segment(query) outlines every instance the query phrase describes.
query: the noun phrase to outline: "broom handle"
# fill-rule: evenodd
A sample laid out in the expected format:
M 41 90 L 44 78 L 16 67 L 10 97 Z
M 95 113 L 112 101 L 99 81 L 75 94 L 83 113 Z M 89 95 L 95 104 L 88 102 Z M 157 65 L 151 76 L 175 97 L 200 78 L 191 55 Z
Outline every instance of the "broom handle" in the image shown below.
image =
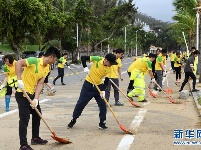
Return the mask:
M 51 128 L 47 123 L 37 108 L 34 106 L 32 101 L 28 95 L 23 89 L 22 91 L 23 93 L 31 105 L 35 107 L 34 108 L 37 113 L 43 121 L 48 128 L 51 132 L 51 133 L 55 133 L 54 132 Z
M 136 103 L 132 102 L 130 98 L 124 93 L 123 92 L 111 79 L 109 79 L 112 84 L 115 85 L 116 88 L 129 100 L 134 106 L 138 106 Z
M 120 124 L 120 123 L 117 117 L 114 113 L 114 112 L 105 98 L 104 96 L 103 98 L 103 93 L 102 92 L 99 88 L 95 83 L 93 79 L 91 78 L 89 74 L 88 73 L 89 78 L 93 81 L 92 82 L 95 86 L 98 91 L 102 96 L 102 98 L 105 102 L 108 107 L 112 113 L 118 124 Z

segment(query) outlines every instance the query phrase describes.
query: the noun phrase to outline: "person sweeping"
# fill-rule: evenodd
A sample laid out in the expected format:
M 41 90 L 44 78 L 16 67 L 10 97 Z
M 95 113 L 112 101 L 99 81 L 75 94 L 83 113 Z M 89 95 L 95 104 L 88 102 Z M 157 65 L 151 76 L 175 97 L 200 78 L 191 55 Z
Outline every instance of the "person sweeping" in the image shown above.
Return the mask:
M 39 96 L 43 88 L 45 78 L 49 72 L 50 67 L 48 66 L 54 63 L 59 57 L 60 59 L 60 53 L 58 49 L 52 46 L 47 49 L 47 50 L 42 58 L 30 57 L 26 59 L 22 59 L 17 61 L 16 64 L 16 71 L 18 82 L 18 88 L 15 95 L 16 100 L 18 105 L 19 113 L 19 131 L 20 145 L 20 150 L 34 150 L 28 145 L 27 138 L 27 129 L 30 117 L 30 114 L 32 114 L 32 135 L 31 144 L 34 145 L 38 144 L 43 145 L 47 143 L 48 141 L 41 138 L 40 138 L 39 134 L 40 122 L 41 118 L 40 117 L 35 110 L 34 107 L 36 107 L 39 111 L 41 114 L 41 109 L 39 103 Z M 22 90 L 26 91 L 29 96 L 32 100 L 32 102 L 35 106 L 30 105 L 29 101 L 27 99 L 23 94 Z M 22 68 L 24 68 L 23 73 L 22 72 Z
M 152 69 L 151 65 L 152 63 L 155 59 L 155 54 L 151 54 L 151 52 L 148 57 L 136 59 L 138 60 L 134 63 L 136 63 L 136 67 L 131 73 L 130 80 L 134 80 L 134 89 L 128 93 L 128 97 L 131 97 L 138 96 L 138 101 L 141 102 L 147 102 L 147 100 L 145 98 L 145 81 L 144 77 L 148 70 L 148 74 L 150 75 L 152 82 L 155 82 L 155 79 L 152 72 Z
M 115 65 L 110 67 L 111 69 L 110 73 L 108 73 L 106 77 L 107 77 L 111 80 L 119 87 L 119 77 L 122 82 L 123 80 L 121 72 L 121 65 L 122 67 L 121 58 L 122 58 L 124 54 L 124 50 L 122 48 L 118 48 L 115 52 L 114 55 L 116 56 L 116 60 L 118 64 L 119 65 Z M 110 94 L 111 86 L 113 87 L 114 91 L 115 104 L 113 105 L 117 106 L 121 106 L 125 105 L 119 100 L 119 91 L 114 84 L 110 83 L 112 82 L 110 81 L 108 82 L 108 86 L 105 92 L 105 97 L 108 102 L 109 102 Z
M 108 84 L 109 78 L 105 78 L 104 84 L 103 85 L 102 79 L 111 71 L 110 67 L 113 65 L 117 65 L 118 64 L 116 61 L 116 56 L 113 54 L 106 54 L 105 58 L 97 56 L 82 56 L 81 58 L 82 64 L 84 68 L 84 72 L 88 74 L 87 75 L 83 84 L 80 94 L 80 96 L 77 102 L 73 112 L 72 119 L 68 125 L 67 124 L 67 128 L 73 128 L 77 120 L 80 116 L 85 107 L 92 98 L 96 98 L 95 99 L 98 105 L 100 113 L 99 114 L 100 121 L 99 125 L 99 129 L 101 129 L 105 130 L 109 127 L 106 126 L 106 111 L 107 113 L 106 105 L 99 92 L 94 85 L 95 84 L 99 87 L 102 92 L 104 98 L 105 89 L 107 88 Z M 94 63 L 92 65 L 89 71 L 85 61 L 90 61 Z
M 15 66 L 16 62 L 13 57 L 14 56 L 9 55 L 5 55 L 3 58 L 3 60 L 5 64 L 3 67 L 3 70 L 5 75 L 4 80 L 1 86 L 0 87 L 0 91 L 2 91 L 4 87 L 5 89 L 6 87 L 5 102 L 5 111 L 9 111 L 10 109 L 9 104 L 10 106 L 10 100 L 12 93 L 12 88 L 15 87 L 13 88 L 17 89 L 17 77 L 15 71 Z

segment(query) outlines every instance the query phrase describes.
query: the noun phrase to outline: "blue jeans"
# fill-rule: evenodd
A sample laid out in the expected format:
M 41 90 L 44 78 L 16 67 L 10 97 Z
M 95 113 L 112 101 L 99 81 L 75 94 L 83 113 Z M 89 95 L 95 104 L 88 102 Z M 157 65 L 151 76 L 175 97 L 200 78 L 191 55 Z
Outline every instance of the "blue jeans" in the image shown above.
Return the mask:
M 100 111 L 99 114 L 100 122 L 104 122 L 106 119 L 106 112 L 107 114 L 106 104 L 102 98 L 101 98 L 100 94 L 94 85 L 89 82 L 85 80 L 83 86 L 81 90 L 80 96 L 74 109 L 73 115 L 73 119 L 78 119 L 81 114 L 83 110 L 88 103 L 92 98 L 96 98 L 95 99 L 98 105 Z M 103 87 L 103 84 L 99 85 L 98 85 L 100 89 L 101 91 Z

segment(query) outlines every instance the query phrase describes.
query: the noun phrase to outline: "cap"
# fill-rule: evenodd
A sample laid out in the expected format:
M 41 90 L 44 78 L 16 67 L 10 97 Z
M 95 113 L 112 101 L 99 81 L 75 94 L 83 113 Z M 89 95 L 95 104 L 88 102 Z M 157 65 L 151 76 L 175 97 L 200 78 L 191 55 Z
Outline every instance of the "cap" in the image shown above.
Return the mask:
M 156 54 L 151 53 L 150 52 L 148 56 L 145 56 L 151 58 L 152 57 L 156 57 Z
M 118 63 L 116 61 L 116 56 L 113 54 L 110 53 L 106 55 L 105 58 L 109 61 L 111 65 L 117 65 Z

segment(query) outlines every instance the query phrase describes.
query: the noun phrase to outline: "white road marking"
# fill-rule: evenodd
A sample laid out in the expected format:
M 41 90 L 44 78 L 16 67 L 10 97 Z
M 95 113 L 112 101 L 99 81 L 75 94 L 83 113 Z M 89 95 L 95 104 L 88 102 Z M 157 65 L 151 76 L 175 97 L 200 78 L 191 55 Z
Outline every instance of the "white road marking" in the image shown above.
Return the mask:
M 124 136 L 120 142 L 116 150 L 129 150 L 132 143 L 134 142 L 135 137 L 134 133 L 133 135 L 128 134 Z M 137 131 L 141 123 L 142 122 L 145 115 L 147 111 L 147 109 L 140 109 L 134 119 L 130 125 L 130 130 Z M 146 103 L 144 103 L 144 106 L 150 104 L 150 102 Z
M 11 110 L 11 111 L 0 114 L 0 118 L 3 118 L 4 117 L 12 114 L 18 112 L 18 109 L 13 109 L 15 110 Z M 52 99 L 44 99 L 39 101 L 41 102 L 39 103 L 43 103 Z

